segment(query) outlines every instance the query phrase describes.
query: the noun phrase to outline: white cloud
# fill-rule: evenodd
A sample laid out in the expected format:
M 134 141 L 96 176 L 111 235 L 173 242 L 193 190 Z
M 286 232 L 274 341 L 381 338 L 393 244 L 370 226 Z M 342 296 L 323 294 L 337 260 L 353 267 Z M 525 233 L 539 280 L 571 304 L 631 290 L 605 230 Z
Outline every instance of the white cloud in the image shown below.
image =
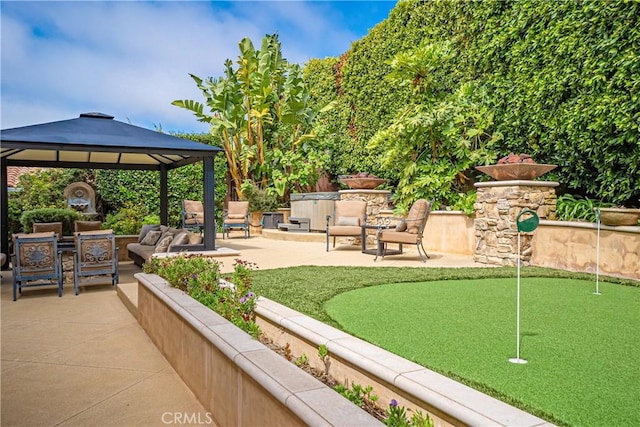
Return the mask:
M 202 102 L 202 95 L 187 74 L 192 73 L 204 78 L 221 76 L 225 58 L 235 59 L 238 54 L 238 42 L 244 37 L 250 37 L 257 46 L 264 34 L 279 32 L 285 57 L 294 62 L 304 62 L 310 58 L 342 53 L 356 37 L 351 31 L 343 28 L 342 15 L 327 2 L 239 2 L 235 3 L 185 2 L 162 2 L 2 2 L 2 95 L 1 126 L 6 128 L 77 117 L 81 112 L 98 111 L 113 115 L 118 119 L 147 127 L 159 124 L 167 131 L 207 131 L 207 126 L 197 122 L 190 112 L 170 105 L 174 99 L 194 99 Z

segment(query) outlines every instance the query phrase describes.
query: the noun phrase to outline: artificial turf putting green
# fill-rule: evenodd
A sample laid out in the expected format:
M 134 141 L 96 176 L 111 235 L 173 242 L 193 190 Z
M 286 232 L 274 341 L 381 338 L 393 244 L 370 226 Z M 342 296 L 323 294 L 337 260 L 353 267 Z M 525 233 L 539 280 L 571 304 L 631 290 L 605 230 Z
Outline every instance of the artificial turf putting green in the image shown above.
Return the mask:
M 640 288 L 600 282 L 601 296 L 593 296 L 594 282 L 581 280 L 552 278 L 523 278 L 521 282 L 521 358 L 529 360 L 527 365 L 514 365 L 507 360 L 516 355 L 516 279 L 497 279 L 458 280 L 389 284 L 358 289 L 337 295 L 326 303 L 325 310 L 346 331 L 410 360 L 448 375 L 556 423 L 580 426 L 635 426 L 640 424 Z

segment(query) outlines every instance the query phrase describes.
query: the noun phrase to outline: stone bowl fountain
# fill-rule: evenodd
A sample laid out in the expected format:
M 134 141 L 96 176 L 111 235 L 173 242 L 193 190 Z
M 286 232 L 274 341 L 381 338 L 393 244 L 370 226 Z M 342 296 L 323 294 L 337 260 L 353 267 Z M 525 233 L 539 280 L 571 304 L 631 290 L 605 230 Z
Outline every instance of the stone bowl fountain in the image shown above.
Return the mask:
M 514 163 L 512 164 L 499 164 L 487 166 L 475 166 L 476 169 L 490 176 L 497 181 L 512 180 L 533 180 L 556 168 L 558 165 L 546 164 L 518 163 Z
M 364 173 L 360 173 L 356 175 L 344 175 L 339 177 L 340 181 L 351 189 L 374 189 L 388 180 L 376 177 L 378 176 L 371 175 Z

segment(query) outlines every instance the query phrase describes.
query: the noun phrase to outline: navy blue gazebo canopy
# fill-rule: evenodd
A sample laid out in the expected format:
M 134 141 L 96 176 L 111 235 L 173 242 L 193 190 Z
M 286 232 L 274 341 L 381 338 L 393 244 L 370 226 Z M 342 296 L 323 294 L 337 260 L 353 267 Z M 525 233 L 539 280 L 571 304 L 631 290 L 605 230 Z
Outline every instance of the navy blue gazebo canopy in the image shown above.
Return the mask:
M 213 158 L 223 149 L 150 130 L 114 120 L 113 116 L 100 113 L 82 113 L 79 118 L 1 130 L 0 135 L 1 184 L 0 188 L 2 215 L 0 241 L 4 252 L 8 246 L 8 205 L 7 166 L 54 167 L 93 169 L 125 169 L 156 170 L 160 172 L 160 218 L 165 225 L 168 220 L 167 185 L 167 171 L 203 160 L 204 202 L 205 223 L 214 225 L 214 181 Z M 203 250 L 215 250 L 215 226 L 212 233 L 205 233 Z

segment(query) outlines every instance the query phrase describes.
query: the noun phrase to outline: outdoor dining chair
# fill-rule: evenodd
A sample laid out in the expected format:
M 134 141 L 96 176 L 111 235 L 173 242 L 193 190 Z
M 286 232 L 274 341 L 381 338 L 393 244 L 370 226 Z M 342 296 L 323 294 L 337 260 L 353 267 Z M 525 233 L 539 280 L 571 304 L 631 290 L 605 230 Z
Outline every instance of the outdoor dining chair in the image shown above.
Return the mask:
M 59 241 L 63 237 L 63 222 L 49 222 L 47 223 L 33 223 L 32 227 L 33 233 L 55 232 Z
M 377 252 L 374 261 L 380 256 L 402 254 L 402 244 L 412 244 L 416 245 L 421 261 L 425 262 L 429 257 L 424 248 L 422 242 L 424 230 L 434 201 L 428 201 L 424 199 L 419 199 L 413 203 L 406 218 L 397 218 L 399 222 L 395 228 L 386 228 L 380 227 L 377 236 Z M 387 245 L 390 243 L 399 245 L 399 249 L 389 250 Z
M 74 286 L 75 294 L 78 295 L 80 285 L 99 283 L 104 283 L 108 280 L 113 286 L 117 286 L 118 280 L 118 251 L 113 230 L 93 230 L 95 231 L 75 232 L 74 268 Z
M 89 231 L 100 230 L 102 229 L 102 222 L 100 221 L 75 221 L 74 224 L 74 231 L 77 232 Z
M 62 297 L 63 281 L 61 254 L 58 248 L 58 235 L 54 232 L 42 232 L 44 233 L 19 234 L 13 235 L 14 251 L 12 255 L 13 289 L 13 301 L 16 301 L 18 292 L 22 295 L 22 289 L 27 287 L 56 285 L 58 289 L 58 296 Z
M 362 237 L 362 227 L 366 221 L 366 214 L 367 202 L 359 200 L 336 200 L 334 203 L 334 225 L 330 223 L 332 216 L 327 214 L 326 221 L 326 251 L 329 252 L 329 238 L 333 236 L 333 247 L 335 248 L 336 237 Z
M 228 207 L 223 214 L 223 240 L 225 235 L 229 237 L 230 230 L 235 229 L 243 229 L 245 239 L 250 237 L 249 201 L 228 201 Z

